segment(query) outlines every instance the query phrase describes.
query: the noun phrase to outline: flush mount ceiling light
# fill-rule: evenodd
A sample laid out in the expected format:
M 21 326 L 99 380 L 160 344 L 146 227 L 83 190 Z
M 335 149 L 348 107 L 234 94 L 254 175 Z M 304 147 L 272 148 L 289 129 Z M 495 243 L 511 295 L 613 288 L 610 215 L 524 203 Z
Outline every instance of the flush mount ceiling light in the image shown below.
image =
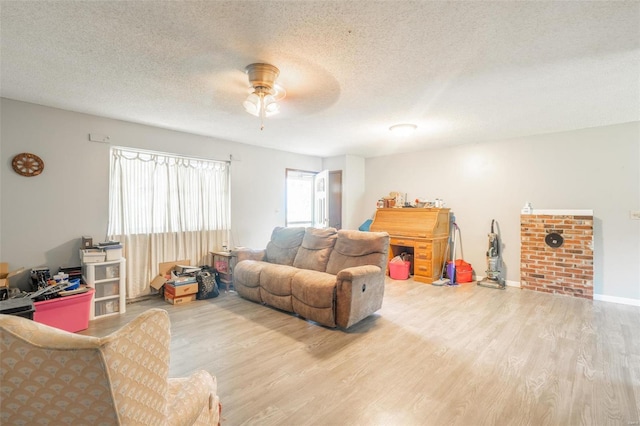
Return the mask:
M 418 127 L 414 124 L 405 123 L 401 124 L 397 124 L 390 127 L 389 130 L 395 135 L 402 136 L 400 137 L 405 137 L 411 135 L 417 128 Z
M 277 85 L 275 81 L 279 74 L 279 70 L 275 66 L 264 63 L 254 63 L 247 66 L 245 70 L 247 73 L 252 92 L 243 103 L 245 110 L 251 114 L 260 117 L 261 126 L 260 129 L 264 130 L 264 118 L 279 113 L 279 106 L 277 102 L 283 98 L 286 94 L 285 90 L 281 87 Z

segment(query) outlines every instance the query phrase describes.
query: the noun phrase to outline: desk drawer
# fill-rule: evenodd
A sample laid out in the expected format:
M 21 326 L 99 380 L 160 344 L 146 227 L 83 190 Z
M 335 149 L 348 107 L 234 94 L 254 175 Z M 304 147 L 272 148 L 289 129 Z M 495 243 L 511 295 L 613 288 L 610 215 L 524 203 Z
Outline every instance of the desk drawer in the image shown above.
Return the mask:
M 432 244 L 431 242 L 427 242 L 421 241 L 422 242 L 417 242 L 415 245 L 416 250 L 421 250 L 429 252 L 429 253 L 432 252 Z
M 433 269 L 431 261 L 424 261 L 416 258 L 415 260 L 414 258 L 414 274 L 416 275 L 429 276 L 429 277 L 433 276 Z
M 391 237 L 390 240 L 389 244 L 393 246 L 393 245 L 397 246 L 414 247 L 415 243 L 415 241 L 411 239 L 407 238 L 399 238 Z
M 429 249 L 429 251 L 423 250 L 419 250 L 417 247 L 414 252 L 414 257 L 416 260 L 431 261 L 432 257 L 432 253 Z

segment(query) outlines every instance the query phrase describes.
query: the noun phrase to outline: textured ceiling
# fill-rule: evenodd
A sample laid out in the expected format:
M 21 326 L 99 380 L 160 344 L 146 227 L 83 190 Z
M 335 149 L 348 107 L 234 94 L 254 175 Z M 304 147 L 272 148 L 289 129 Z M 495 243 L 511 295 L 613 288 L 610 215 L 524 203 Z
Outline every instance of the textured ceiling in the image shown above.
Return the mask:
M 350 154 L 367 157 L 627 122 L 640 120 L 640 2 L 508 2 L 357 1 L 264 1 L 153 2 L 149 1 L 1 1 L 1 93 L 3 97 L 277 149 L 322 156 Z M 249 91 L 244 66 L 254 62 L 269 62 L 282 70 L 278 82 L 288 90 L 279 115 L 268 119 L 264 131 L 259 130 L 259 119 L 244 112 L 241 103 Z M 402 121 L 418 124 L 417 132 L 405 140 L 394 139 L 387 128 Z

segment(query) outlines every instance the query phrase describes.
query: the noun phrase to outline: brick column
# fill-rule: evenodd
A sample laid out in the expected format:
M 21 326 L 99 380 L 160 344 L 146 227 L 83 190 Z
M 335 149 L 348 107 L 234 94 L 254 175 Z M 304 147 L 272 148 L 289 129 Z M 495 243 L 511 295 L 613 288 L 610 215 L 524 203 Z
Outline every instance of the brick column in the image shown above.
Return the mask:
M 593 215 L 553 214 L 538 214 L 535 209 L 532 214 L 521 214 L 521 289 L 568 295 L 593 300 Z M 551 233 L 557 233 L 563 237 L 564 241 L 560 247 L 553 248 L 546 244 L 545 237 Z

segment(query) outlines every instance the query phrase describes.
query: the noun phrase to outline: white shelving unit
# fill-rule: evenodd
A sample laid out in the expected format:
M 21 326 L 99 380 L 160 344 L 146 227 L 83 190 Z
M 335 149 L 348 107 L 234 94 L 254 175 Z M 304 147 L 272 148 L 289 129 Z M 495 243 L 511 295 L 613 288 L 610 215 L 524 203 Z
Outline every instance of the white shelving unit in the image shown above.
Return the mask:
M 102 317 L 121 314 L 125 313 L 126 307 L 126 294 L 125 283 L 126 261 L 123 257 L 119 259 L 111 261 L 88 263 L 83 263 L 82 267 L 83 279 L 88 286 L 95 289 L 90 308 L 90 320 Z

